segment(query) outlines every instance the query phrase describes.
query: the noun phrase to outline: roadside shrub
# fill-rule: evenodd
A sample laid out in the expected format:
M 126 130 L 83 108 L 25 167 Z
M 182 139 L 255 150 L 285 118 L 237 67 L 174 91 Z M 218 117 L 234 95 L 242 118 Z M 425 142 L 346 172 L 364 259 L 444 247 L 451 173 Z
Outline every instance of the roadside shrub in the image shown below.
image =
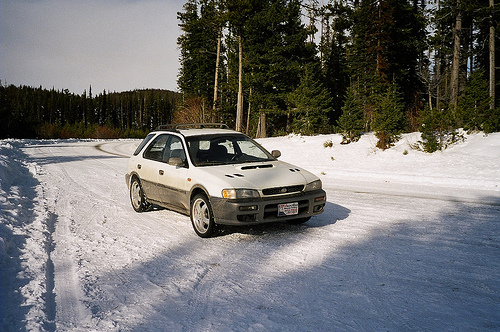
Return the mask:
M 56 124 L 44 123 L 39 127 L 38 132 L 38 134 L 40 138 L 48 139 L 52 139 L 59 138 L 60 128 L 60 126 Z
M 118 129 L 110 128 L 106 126 L 97 126 L 91 138 L 98 139 L 113 139 L 118 138 L 120 137 L 120 133 Z
M 462 133 L 460 133 L 456 127 L 455 115 L 452 107 L 444 107 L 440 109 L 425 109 L 422 116 L 422 123 L 420 129 L 422 140 L 417 143 L 417 147 L 420 147 L 424 151 L 430 153 L 440 150 L 445 149 L 452 144 L 465 139 Z

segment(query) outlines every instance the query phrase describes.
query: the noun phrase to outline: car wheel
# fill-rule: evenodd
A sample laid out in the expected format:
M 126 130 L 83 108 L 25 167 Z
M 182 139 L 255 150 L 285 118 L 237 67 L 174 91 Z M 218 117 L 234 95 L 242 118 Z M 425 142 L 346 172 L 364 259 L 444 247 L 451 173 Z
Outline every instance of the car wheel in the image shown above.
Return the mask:
M 292 225 L 296 225 L 304 223 L 310 220 L 311 217 L 303 217 L 305 218 L 301 218 L 290 220 L 288 220 L 287 223 Z
M 131 182 L 130 189 L 130 197 L 132 206 L 136 212 L 142 212 L 146 210 L 147 210 L 148 206 L 140 181 L 137 177 L 134 177 Z
M 198 194 L 191 200 L 190 217 L 194 230 L 199 237 L 207 238 L 211 236 L 215 227 L 212 209 L 209 201 L 206 195 L 202 194 Z

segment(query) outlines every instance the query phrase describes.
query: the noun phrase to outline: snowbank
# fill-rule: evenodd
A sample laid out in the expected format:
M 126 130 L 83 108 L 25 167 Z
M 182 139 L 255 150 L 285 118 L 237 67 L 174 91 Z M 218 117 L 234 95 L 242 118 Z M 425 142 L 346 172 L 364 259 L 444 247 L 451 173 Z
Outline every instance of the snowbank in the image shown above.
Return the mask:
M 1 257 L 0 310 L 2 314 L 1 331 L 21 330 L 25 328 L 29 330 L 38 330 L 47 324 L 45 301 L 47 294 L 46 276 L 48 257 L 47 249 L 47 228 L 45 223 L 46 211 L 38 198 L 40 189 L 36 178 L 38 166 L 34 164 L 25 162 L 26 156 L 19 148 L 24 145 L 22 141 L 0 141 L 0 251 Z

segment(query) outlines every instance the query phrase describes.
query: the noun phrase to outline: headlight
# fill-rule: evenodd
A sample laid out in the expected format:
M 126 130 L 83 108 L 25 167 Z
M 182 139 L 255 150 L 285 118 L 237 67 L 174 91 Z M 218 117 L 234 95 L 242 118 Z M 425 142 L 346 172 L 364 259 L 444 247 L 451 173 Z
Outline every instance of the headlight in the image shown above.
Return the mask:
M 322 184 L 321 180 L 317 180 L 307 184 L 305 190 L 306 191 L 311 191 L 318 190 L 322 188 Z
M 260 196 L 257 190 L 249 189 L 226 189 L 222 190 L 222 195 L 224 198 L 231 199 L 252 198 L 257 198 Z

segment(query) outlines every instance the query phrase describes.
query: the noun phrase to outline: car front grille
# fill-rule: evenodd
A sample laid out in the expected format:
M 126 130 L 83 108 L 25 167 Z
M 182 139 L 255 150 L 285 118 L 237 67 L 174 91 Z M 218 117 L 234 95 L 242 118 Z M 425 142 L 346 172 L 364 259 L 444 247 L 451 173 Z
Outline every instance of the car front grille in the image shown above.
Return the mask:
M 305 185 L 296 185 L 292 186 L 279 187 L 271 188 L 267 188 L 262 191 L 264 195 L 268 196 L 270 195 L 274 195 L 287 194 L 299 192 L 303 190 L 304 186 Z

